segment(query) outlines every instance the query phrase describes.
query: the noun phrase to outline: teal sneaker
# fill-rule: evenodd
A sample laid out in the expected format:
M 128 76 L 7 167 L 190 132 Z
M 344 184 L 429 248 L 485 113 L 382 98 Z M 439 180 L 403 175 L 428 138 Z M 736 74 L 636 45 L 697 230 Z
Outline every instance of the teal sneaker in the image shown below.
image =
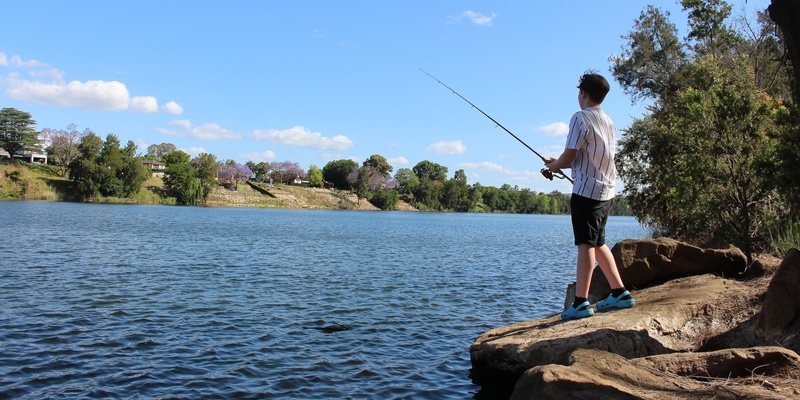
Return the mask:
M 587 301 L 585 301 L 576 308 L 573 304 L 563 312 L 561 314 L 561 320 L 585 318 L 594 315 L 594 309 L 590 307 L 590 303 Z
M 635 306 L 635 299 L 631 296 L 629 291 L 626 290 L 617 297 L 614 297 L 612 293 L 604 300 L 599 301 L 595 304 L 598 310 L 604 310 L 614 308 L 629 308 Z

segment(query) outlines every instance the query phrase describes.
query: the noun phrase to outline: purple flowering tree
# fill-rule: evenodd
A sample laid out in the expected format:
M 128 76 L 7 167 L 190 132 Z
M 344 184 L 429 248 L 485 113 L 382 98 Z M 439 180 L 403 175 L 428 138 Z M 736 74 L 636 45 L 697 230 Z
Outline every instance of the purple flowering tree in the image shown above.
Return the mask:
M 252 174 L 251 169 L 245 165 L 237 163 L 230 165 L 220 165 L 218 172 L 218 179 L 221 184 L 230 189 L 235 190 L 238 184 L 246 182 Z

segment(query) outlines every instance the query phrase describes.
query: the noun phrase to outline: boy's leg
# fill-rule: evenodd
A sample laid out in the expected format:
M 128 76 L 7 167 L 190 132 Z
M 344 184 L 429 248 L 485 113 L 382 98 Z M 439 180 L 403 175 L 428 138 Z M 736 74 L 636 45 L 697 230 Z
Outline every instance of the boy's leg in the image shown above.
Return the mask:
M 592 275 L 595 265 L 595 250 L 596 248 L 588 244 L 579 244 L 578 247 L 577 266 L 575 296 L 581 298 L 588 298 Z
M 602 271 L 608 282 L 612 290 L 615 289 L 623 288 L 624 286 L 614 259 L 613 255 L 607 245 L 603 245 L 594 249 L 596 258 Z

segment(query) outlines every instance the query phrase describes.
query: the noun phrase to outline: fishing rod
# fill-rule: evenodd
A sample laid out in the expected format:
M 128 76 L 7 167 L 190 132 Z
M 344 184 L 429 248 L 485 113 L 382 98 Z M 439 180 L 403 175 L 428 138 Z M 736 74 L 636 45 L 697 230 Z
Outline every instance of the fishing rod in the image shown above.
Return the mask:
M 420 68 L 421 71 L 448 89 L 481 113 L 498 126 L 504 130 L 528 149 L 539 157 L 543 162 L 548 163 L 549 160 L 545 158 L 539 153 L 510 131 L 481 109 L 450 87 L 426 71 Z M 551 180 L 554 177 L 567 180 L 571 183 L 574 183 L 572 179 L 564 174 L 562 171 L 554 174 L 546 168 L 542 168 L 541 172 L 545 177 Z

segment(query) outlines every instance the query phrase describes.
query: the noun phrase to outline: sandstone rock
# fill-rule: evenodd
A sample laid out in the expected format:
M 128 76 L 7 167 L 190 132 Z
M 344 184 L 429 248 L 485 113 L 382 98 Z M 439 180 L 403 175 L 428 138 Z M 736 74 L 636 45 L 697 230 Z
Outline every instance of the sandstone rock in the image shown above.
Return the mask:
M 694 353 L 663 355 L 639 359 L 628 360 L 618 355 L 604 351 L 578 349 L 569 356 L 569 366 L 553 364 L 535 367 L 525 372 L 515 386 L 511 400 L 544 399 L 670 399 L 737 398 L 781 399 L 794 397 L 798 392 L 797 379 L 784 379 L 800 373 L 800 358 L 793 352 L 780 348 L 765 348 L 742 349 L 709 353 Z M 736 364 L 740 368 L 744 368 L 743 375 L 748 375 L 747 370 L 754 371 L 761 367 L 770 373 L 759 371 L 756 382 L 745 384 L 726 378 L 724 386 L 710 379 L 692 379 L 688 376 L 693 373 L 702 378 L 709 378 L 711 370 L 716 369 L 715 362 L 724 365 Z M 672 373 L 669 367 L 694 366 L 686 375 Z
M 480 384 L 482 374 L 489 376 L 505 374 L 519 376 L 532 367 L 550 364 L 566 364 L 571 353 L 578 348 L 605 350 L 629 359 L 674 352 L 699 350 L 709 338 L 718 336 L 729 331 L 744 321 L 753 318 L 758 311 L 753 294 L 754 289 L 745 282 L 739 282 L 712 275 L 702 275 L 674 280 L 665 284 L 636 292 L 637 305 L 630 309 L 597 312 L 593 317 L 571 321 L 561 321 L 558 314 L 543 319 L 525 322 L 494 329 L 480 336 L 470 348 L 474 380 Z
M 746 271 L 747 259 L 742 251 L 734 247 L 726 249 L 705 249 L 667 238 L 656 239 L 628 239 L 617 242 L 611 250 L 617 264 L 623 282 L 628 289 L 640 289 L 662 283 L 671 279 L 711 273 L 725 277 L 736 277 Z M 601 270 L 597 267 L 594 272 L 590 288 L 590 303 L 602 299 L 610 292 L 610 287 Z
M 765 300 L 757 319 L 756 333 L 760 337 L 770 341 L 789 336 L 796 342 L 795 336 L 800 333 L 800 284 L 800 252 L 796 249 L 791 249 L 784 258 L 769 284 Z

